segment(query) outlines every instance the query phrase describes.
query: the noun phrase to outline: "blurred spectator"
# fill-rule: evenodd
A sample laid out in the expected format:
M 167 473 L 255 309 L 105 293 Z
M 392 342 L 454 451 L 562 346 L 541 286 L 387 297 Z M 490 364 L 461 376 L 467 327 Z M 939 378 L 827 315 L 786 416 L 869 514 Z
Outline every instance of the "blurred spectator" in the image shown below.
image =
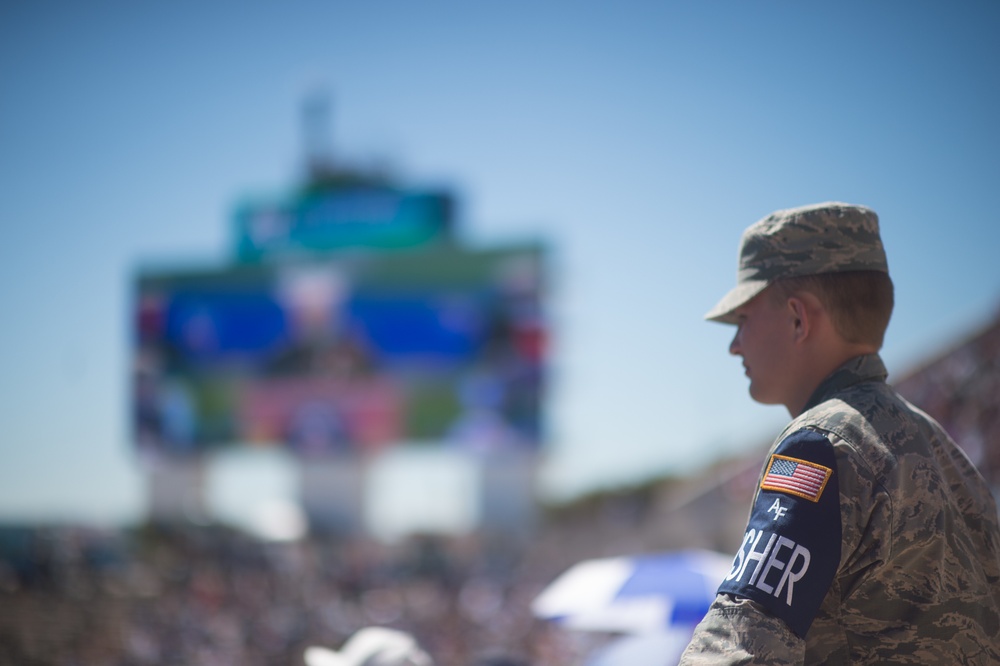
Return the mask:
M 311 646 L 305 649 L 305 666 L 433 666 L 432 659 L 419 646 L 413 636 L 407 633 L 382 627 L 366 627 L 355 633 L 338 652 L 321 646 Z

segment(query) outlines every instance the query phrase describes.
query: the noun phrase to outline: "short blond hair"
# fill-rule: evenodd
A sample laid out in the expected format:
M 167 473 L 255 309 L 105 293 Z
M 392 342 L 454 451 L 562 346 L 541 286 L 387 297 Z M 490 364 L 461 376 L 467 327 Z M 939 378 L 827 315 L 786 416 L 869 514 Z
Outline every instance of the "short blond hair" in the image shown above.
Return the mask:
M 784 278 L 773 283 L 770 290 L 775 298 L 784 300 L 800 292 L 809 292 L 819 299 L 828 313 L 836 331 L 846 342 L 872 344 L 881 349 L 894 305 L 894 287 L 891 279 L 887 273 L 873 270 L 830 273 Z

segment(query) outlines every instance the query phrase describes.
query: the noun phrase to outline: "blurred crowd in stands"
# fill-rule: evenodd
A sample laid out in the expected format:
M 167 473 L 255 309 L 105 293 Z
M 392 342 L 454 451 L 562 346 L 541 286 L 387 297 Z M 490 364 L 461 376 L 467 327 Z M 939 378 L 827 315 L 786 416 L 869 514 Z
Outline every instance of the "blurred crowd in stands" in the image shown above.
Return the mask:
M 900 393 L 938 420 L 964 450 L 997 492 L 1000 487 L 1000 312 L 994 320 L 951 349 L 918 368 L 895 383 Z
M 436 666 L 579 666 L 609 636 L 567 631 L 534 618 L 529 604 L 546 585 L 579 559 L 659 549 L 663 544 L 642 541 L 643 523 L 654 520 L 650 494 L 625 491 L 569 508 L 550 520 L 545 529 L 527 534 L 415 535 L 392 545 L 361 536 L 308 536 L 298 541 L 268 542 L 222 525 L 150 525 L 124 530 L 101 530 L 79 527 L 0 527 L 0 665 L 133 666 L 177 664 L 187 666 L 302 666 L 305 648 L 314 644 L 336 649 L 361 628 L 382 625 L 410 633 L 434 659 Z
M 363 626 L 388 626 L 411 633 L 440 665 L 507 666 L 577 663 L 584 647 L 573 643 L 580 640 L 532 618 L 530 600 L 565 566 L 568 554 L 549 548 L 525 548 L 510 539 L 491 540 L 481 535 L 458 537 L 417 536 L 392 546 L 362 538 L 309 538 L 294 542 L 263 542 L 222 526 L 147 527 L 120 533 L 74 528 L 6 528 L 0 531 L 0 664 L 86 666 L 140 666 L 150 664 L 273 666 L 303 664 L 304 649 L 312 644 L 336 648 Z

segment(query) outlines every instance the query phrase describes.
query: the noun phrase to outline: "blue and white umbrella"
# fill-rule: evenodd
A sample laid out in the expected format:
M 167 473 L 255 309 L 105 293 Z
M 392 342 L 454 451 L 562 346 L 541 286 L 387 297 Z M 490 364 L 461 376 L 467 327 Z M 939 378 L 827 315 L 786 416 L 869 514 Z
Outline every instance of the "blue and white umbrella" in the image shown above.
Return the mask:
M 716 590 L 731 568 L 732 557 L 705 550 L 686 550 L 655 554 L 586 560 L 574 565 L 548 585 L 533 601 L 532 610 L 536 617 L 553 621 L 572 629 L 639 634 L 694 626 L 704 616 L 715 597 Z

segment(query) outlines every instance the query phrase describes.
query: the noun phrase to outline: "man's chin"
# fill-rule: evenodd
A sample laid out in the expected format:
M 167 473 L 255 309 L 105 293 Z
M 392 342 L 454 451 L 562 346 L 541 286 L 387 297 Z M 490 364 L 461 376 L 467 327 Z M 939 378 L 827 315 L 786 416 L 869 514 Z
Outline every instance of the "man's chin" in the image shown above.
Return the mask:
M 766 405 L 774 405 L 781 404 L 781 401 L 774 396 L 769 395 L 758 387 L 757 388 L 752 382 L 748 390 L 751 398 L 756 402 Z

